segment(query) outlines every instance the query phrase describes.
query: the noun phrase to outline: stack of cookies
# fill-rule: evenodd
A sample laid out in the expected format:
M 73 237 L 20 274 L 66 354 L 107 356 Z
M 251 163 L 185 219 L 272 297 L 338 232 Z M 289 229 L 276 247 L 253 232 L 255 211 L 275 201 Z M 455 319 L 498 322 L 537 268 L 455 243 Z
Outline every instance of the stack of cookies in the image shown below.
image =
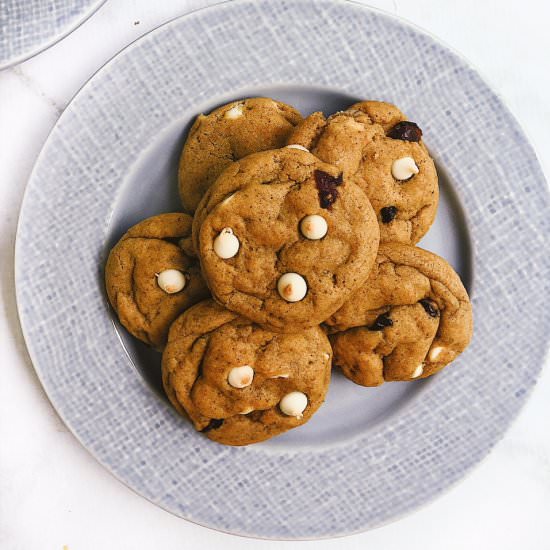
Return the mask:
M 265 97 L 232 102 L 196 119 L 184 145 L 179 168 L 179 190 L 185 213 L 161 214 L 133 226 L 112 249 L 105 269 L 108 297 L 122 324 L 137 338 L 161 351 L 164 388 L 173 406 L 211 440 L 237 446 L 262 441 L 307 422 L 324 401 L 333 366 L 358 385 L 378 386 L 387 381 L 410 381 L 431 376 L 455 359 L 467 347 L 473 331 L 470 300 L 458 276 L 444 259 L 415 246 L 433 223 L 438 205 L 438 182 L 434 163 L 422 141 L 422 130 L 393 105 L 375 101 L 360 102 L 327 118 L 320 112 L 304 118 L 292 107 Z

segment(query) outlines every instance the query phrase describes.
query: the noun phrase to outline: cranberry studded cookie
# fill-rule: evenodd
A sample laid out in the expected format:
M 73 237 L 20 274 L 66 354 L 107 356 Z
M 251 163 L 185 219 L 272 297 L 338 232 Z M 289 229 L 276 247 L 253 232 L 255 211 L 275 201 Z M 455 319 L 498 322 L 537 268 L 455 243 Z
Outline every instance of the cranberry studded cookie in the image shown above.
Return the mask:
M 407 121 L 405 116 L 392 104 L 374 101 L 366 101 L 353 105 L 345 111 L 337 113 L 327 118 L 320 112 L 314 113 L 305 119 L 289 136 L 287 143 L 303 146 L 324 161 L 338 166 L 365 191 L 377 215 L 382 242 L 401 242 L 416 244 L 428 230 L 433 222 L 436 214 L 439 195 L 437 175 L 433 161 L 421 140 L 422 132 L 415 123 Z
M 294 148 L 283 149 L 253 154 L 227 168 L 203 198 L 193 222 L 193 241 L 199 254 L 204 275 L 215 299 L 229 309 L 275 331 L 290 332 L 318 325 L 338 309 L 352 292 L 364 283 L 375 260 L 379 239 L 379 230 L 373 210 L 364 192 L 356 185 L 344 177 L 340 169 L 322 162 L 310 153 Z
M 122 324 L 131 334 L 146 343 L 161 350 L 166 342 L 169 326 L 177 316 L 193 304 L 207 297 L 209 293 L 200 271 L 197 259 L 189 256 L 182 248 L 189 249 L 189 237 L 191 233 L 192 217 L 181 213 L 159 214 L 132 227 L 120 240 L 111 251 L 106 264 L 105 279 L 108 297 Z
M 315 327 L 303 332 L 290 334 L 273 333 L 226 309 L 211 300 L 207 300 L 194 306 L 181 315 L 172 325 L 162 360 L 163 383 L 168 397 L 178 412 L 188 415 L 196 429 L 215 441 L 229 445 L 245 445 L 265 440 L 306 423 L 323 402 L 330 382 L 332 352 L 327 338 L 321 328 Z
M 199 115 L 192 126 L 182 152 L 179 167 L 179 189 L 182 202 L 187 211 L 194 212 L 202 196 L 223 170 L 232 162 L 240 159 L 251 153 L 282 147 L 291 131 L 302 119 L 300 113 L 289 105 L 267 98 L 252 98 L 231 103 L 218 108 L 208 115 Z
M 439 371 L 458 356 L 467 346 L 471 339 L 473 326 L 472 309 L 467 293 L 458 276 L 447 262 L 438 256 L 423 249 L 398 243 L 381 244 L 375 265 L 368 280 L 326 323 L 334 333 L 330 335 L 334 356 L 334 364 L 341 368 L 345 376 L 360 385 L 377 386 L 386 381 L 404 381 L 427 377 Z

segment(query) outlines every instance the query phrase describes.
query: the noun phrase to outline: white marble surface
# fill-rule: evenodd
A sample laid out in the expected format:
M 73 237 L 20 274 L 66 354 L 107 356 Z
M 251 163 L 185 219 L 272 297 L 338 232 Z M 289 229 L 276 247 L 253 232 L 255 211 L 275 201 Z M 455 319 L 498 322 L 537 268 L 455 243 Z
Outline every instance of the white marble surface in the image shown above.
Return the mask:
M 261 548 L 346 548 L 423 549 L 550 549 L 550 433 L 547 422 L 550 415 L 550 368 L 546 369 L 522 414 L 488 458 L 457 487 L 413 515 L 374 531 L 338 540 L 306 543 L 254 541 L 218 533 L 183 521 L 150 504 L 114 479 L 83 449 L 54 412 L 39 384 L 26 351 L 18 323 L 14 293 L 13 252 L 18 212 L 25 186 L 37 154 L 64 107 L 84 82 L 120 49 L 149 30 L 174 17 L 210 3 L 198 0 L 109 0 L 94 16 L 62 42 L 23 64 L 0 73 L 0 272 L 2 313 L 0 317 L 0 549 L 100 549 Z M 506 101 L 534 143 L 547 174 L 550 166 L 550 103 L 547 98 L 550 87 L 550 35 L 547 29 L 550 6 L 545 0 L 504 1 L 376 0 L 370 4 L 401 16 L 430 31 L 470 59 Z

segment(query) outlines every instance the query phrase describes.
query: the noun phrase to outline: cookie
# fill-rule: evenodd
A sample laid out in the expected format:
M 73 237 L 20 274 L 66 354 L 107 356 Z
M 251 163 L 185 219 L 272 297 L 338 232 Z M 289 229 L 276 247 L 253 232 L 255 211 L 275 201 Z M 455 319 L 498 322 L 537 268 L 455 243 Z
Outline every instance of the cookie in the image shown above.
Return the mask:
M 198 208 L 193 223 L 193 241 L 199 254 L 204 275 L 215 299 L 226 307 L 274 331 L 290 332 L 318 325 L 340 307 L 349 295 L 365 281 L 376 257 L 379 239 L 378 225 L 370 203 L 361 189 L 343 176 L 340 169 L 324 163 L 308 152 L 294 148 L 281 149 L 253 154 L 229 166 L 206 194 Z
M 326 118 L 319 112 L 311 114 L 290 134 L 287 143 L 304 146 L 321 159 L 340 168 L 365 191 L 376 213 L 380 227 L 381 242 L 401 242 L 409 244 L 416 244 L 428 230 L 435 219 L 439 195 L 438 180 L 435 165 L 421 139 L 422 132 L 415 123 L 409 122 L 397 107 L 387 103 L 374 101 L 366 101 L 352 105 L 349 109 Z
M 327 337 L 319 327 L 292 334 L 273 333 L 226 309 L 210 299 L 194 306 L 181 315 L 172 325 L 162 359 L 162 372 L 164 388 L 171 402 L 180 413 L 188 416 L 196 429 L 215 441 L 229 445 L 245 445 L 265 440 L 306 423 L 323 402 L 330 382 L 331 364 L 331 349 Z
M 200 272 L 198 261 L 183 250 L 191 247 L 190 240 L 192 217 L 181 213 L 159 214 L 132 227 L 111 250 L 105 267 L 105 280 L 108 297 L 123 326 L 133 335 L 147 344 L 159 350 L 163 348 L 167 338 L 169 326 L 175 318 L 193 304 L 210 295 Z
M 300 113 L 289 105 L 267 98 L 252 98 L 230 103 L 218 108 L 207 115 L 199 115 L 192 126 L 182 151 L 179 166 L 179 189 L 182 202 L 187 212 L 194 212 L 202 196 L 223 170 L 232 162 L 240 159 L 251 153 L 282 147 L 291 131 L 302 119 Z
M 386 381 L 404 381 L 427 377 L 439 371 L 457 357 L 467 346 L 471 339 L 473 327 L 472 308 L 466 291 L 459 277 L 445 260 L 434 254 L 420 248 L 398 243 L 381 244 L 375 265 L 367 281 L 327 322 L 334 355 L 334 364 L 341 368 L 345 376 L 360 385 L 377 386 Z

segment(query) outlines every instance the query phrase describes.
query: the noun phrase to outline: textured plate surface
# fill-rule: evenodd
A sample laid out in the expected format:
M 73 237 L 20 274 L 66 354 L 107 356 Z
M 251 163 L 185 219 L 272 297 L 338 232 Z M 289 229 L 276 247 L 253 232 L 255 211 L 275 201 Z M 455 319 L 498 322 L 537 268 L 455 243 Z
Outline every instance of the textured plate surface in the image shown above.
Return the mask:
M 353 4 L 336 1 L 273 2 L 244 0 L 212 7 L 176 20 L 141 38 L 100 70 L 72 101 L 50 135 L 33 172 L 21 212 L 16 251 L 17 296 L 24 333 L 36 370 L 54 406 L 72 431 L 101 462 L 134 490 L 166 509 L 195 522 L 232 533 L 269 538 L 311 538 L 344 535 L 377 526 L 413 510 L 458 480 L 490 450 L 522 406 L 543 363 L 550 325 L 550 310 L 546 305 L 550 282 L 548 191 L 534 153 L 512 116 L 477 74 L 464 61 L 425 34 L 390 17 Z M 260 89 L 279 89 L 282 98 L 314 87 L 340 91 L 342 97 L 365 97 L 391 100 L 422 125 L 431 150 L 466 212 L 475 273 L 473 301 L 476 326 L 472 345 L 454 366 L 427 382 L 411 384 L 391 414 L 380 405 L 379 414 L 348 430 L 354 420 L 330 398 L 321 411 L 343 434 L 338 440 L 329 432 L 323 445 L 316 436 L 307 444 L 311 422 L 302 429 L 305 442 L 282 438 L 249 448 L 226 448 L 202 438 L 164 402 L 139 373 L 147 367 L 131 363 L 111 320 L 103 290 L 102 273 L 106 247 L 129 222 L 152 208 L 167 208 L 171 160 L 187 121 L 204 107 Z M 441 213 L 453 228 L 461 211 L 449 189 Z M 446 241 L 455 252 L 461 248 L 441 230 L 426 244 L 444 254 Z M 364 391 L 365 407 L 377 400 L 377 389 Z M 469 280 L 468 261 L 458 258 L 458 270 Z M 139 350 L 128 349 L 135 362 L 147 361 Z M 459 244 L 465 228 L 454 228 Z M 330 91 L 326 104 L 339 99 Z
M 20 62 L 36 54 L 50 46 L 71 32 L 98 9 L 106 0 L 0 0 L 0 69 Z

